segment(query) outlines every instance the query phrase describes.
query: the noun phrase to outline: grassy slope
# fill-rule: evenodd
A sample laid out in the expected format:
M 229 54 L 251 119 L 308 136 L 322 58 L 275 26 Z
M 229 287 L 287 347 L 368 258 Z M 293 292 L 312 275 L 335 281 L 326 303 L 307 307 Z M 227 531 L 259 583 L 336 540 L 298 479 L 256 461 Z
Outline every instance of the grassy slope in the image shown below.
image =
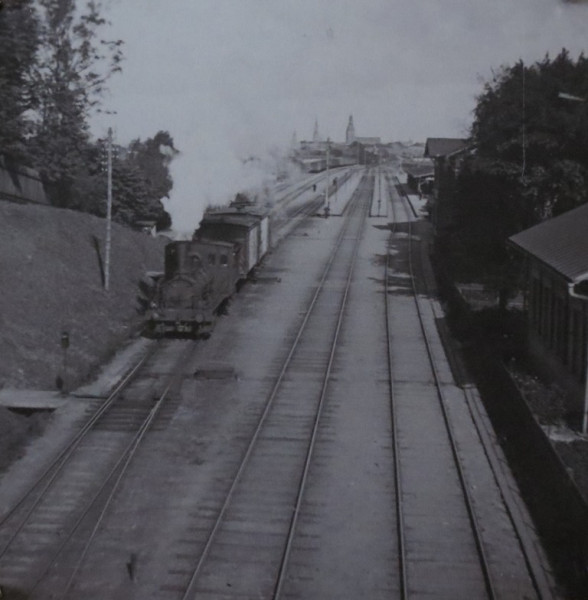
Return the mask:
M 164 242 L 113 224 L 112 235 L 110 293 L 105 292 L 102 285 L 98 256 L 94 244 L 94 237 L 104 246 L 105 221 L 87 214 L 53 208 L 0 202 L 0 279 L 2 286 L 0 297 L 0 387 L 55 389 L 55 379 L 62 372 L 63 355 L 60 343 L 61 332 L 67 330 L 71 338 L 68 352 L 68 382 L 70 387 L 86 379 L 99 364 L 113 353 L 117 346 L 132 333 L 140 322 L 137 307 L 138 282 L 146 270 L 162 270 Z

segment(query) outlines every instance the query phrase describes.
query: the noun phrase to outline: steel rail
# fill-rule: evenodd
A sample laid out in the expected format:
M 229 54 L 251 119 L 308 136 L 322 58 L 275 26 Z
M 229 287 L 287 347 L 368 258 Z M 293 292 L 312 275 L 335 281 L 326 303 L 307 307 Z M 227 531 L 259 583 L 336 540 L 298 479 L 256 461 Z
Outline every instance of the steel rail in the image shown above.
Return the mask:
M 328 258 L 315 291 L 308 305 L 301 323 L 278 375 L 266 400 L 263 410 L 231 484 L 201 552 L 182 596 L 182 600 L 187 600 L 191 597 L 203 566 L 209 554 L 214 541 L 229 507 L 237 487 L 246 468 L 274 402 L 301 338 L 323 288 L 337 254 L 349 227 L 349 221 L 345 221 L 344 225 L 338 235 L 333 250 Z
M 35 580 L 30 591 L 31 595 L 43 581 L 49 571 L 97 503 L 110 484 L 111 486 L 107 496 L 104 500 L 100 513 L 88 538 L 64 589 L 60 596 L 62 600 L 66 598 L 102 522 L 124 476 L 142 441 L 162 408 L 171 388 L 174 384 L 182 370 L 184 363 L 184 359 L 192 349 L 193 345 L 182 352 L 168 383 L 158 399 L 149 411 L 145 418 L 121 453 L 115 464 L 103 478 L 101 485 L 88 500 L 84 508 L 73 525 L 61 540 L 58 548 L 54 551 L 53 556 Z M 116 474 L 116 479 L 111 483 Z
M 324 405 L 329 384 L 343 320 L 356 263 L 363 230 L 372 198 L 364 202 L 363 211 L 355 240 L 340 306 L 328 360 L 324 375 L 320 394 L 310 439 L 308 445 L 304 465 L 298 485 L 298 491 L 291 519 L 284 550 L 280 564 L 272 598 L 276 600 L 280 598 L 286 578 L 286 572 L 291 552 L 297 525 L 315 448 Z M 355 204 L 354 209 L 359 210 Z
M 505 508 L 519 544 L 530 577 L 539 600 L 551 600 L 554 596 L 544 571 L 540 564 L 538 568 L 531 556 L 535 553 L 520 524 L 521 519 L 515 517 L 514 512 L 517 505 L 516 501 L 503 478 L 502 470 L 496 454 L 489 449 L 492 445 L 490 438 L 491 434 L 480 413 L 477 401 L 471 397 L 471 390 L 467 387 L 463 387 L 464 396 L 477 433 L 482 445 L 483 450 L 489 464 Z
M 0 551 L 0 562 L 4 556 L 29 520 L 34 511 L 50 489 L 77 448 L 96 423 L 112 406 L 118 398 L 120 394 L 130 383 L 138 371 L 155 352 L 155 348 L 152 352 L 148 353 L 140 359 L 114 389 L 108 397 L 85 423 L 82 427 L 45 469 L 37 479 L 22 495 L 12 507 L 0 520 L 0 527 L 7 523 L 30 498 L 37 491 L 37 496 L 31 505 L 22 517 L 18 526 Z
M 289 226 L 292 220 L 302 216 L 302 219 L 316 213 L 320 209 L 323 204 L 323 197 L 319 194 L 318 196 L 310 200 L 305 204 L 295 209 L 291 212 L 286 211 L 282 220 L 277 212 L 276 217 L 278 221 L 284 220 L 285 224 L 277 227 L 278 234 Z M 311 187 L 312 182 L 285 203 L 281 202 L 281 207 L 285 210 L 288 203 L 292 201 Z M 347 171 L 340 185 L 343 184 L 351 178 L 351 172 Z M 342 212 L 343 215 L 347 209 L 347 205 Z
M 502 471 L 495 453 L 491 449 L 490 433 L 486 424 L 480 413 L 477 401 L 471 397 L 471 390 L 465 384 L 462 388 L 468 409 L 478 437 L 492 473 L 493 478 L 498 489 L 508 516 L 519 544 L 528 573 L 538 597 L 542 600 L 553 599 L 553 594 L 542 567 L 537 567 L 531 555 L 535 553 L 531 543 L 527 538 L 521 525 L 521 519 L 516 517 L 514 513 L 517 503 L 503 479 Z M 414 207 L 404 192 L 403 195 L 415 215 Z M 430 289 L 425 275 L 424 281 L 426 288 Z M 447 352 L 454 353 L 450 347 Z
M 406 548 L 406 538 L 404 526 L 404 509 L 402 491 L 403 487 L 399 445 L 398 438 L 398 421 L 396 411 L 393 370 L 390 303 L 388 297 L 388 281 L 390 269 L 390 254 L 392 239 L 396 232 L 398 223 L 395 205 L 390 201 L 392 213 L 392 229 L 388 240 L 386 262 L 385 261 L 384 298 L 385 318 L 389 380 L 390 407 L 391 411 L 392 444 L 394 460 L 395 502 L 397 522 L 398 556 L 398 562 L 400 578 L 400 600 L 408 600 L 408 578 Z M 390 188 L 390 181 L 386 175 L 386 182 Z
M 45 564 L 39 570 L 32 580 L 32 586 L 29 592 L 31 594 L 38 587 L 64 550 L 104 492 L 116 471 L 120 472 L 119 477 L 105 502 L 110 502 L 129 462 L 146 432 L 161 407 L 179 369 L 184 363 L 183 359 L 188 350 L 184 350 L 176 363 L 176 367 L 168 385 L 156 405 L 150 409 L 147 415 L 130 441 L 123 449 L 115 464 L 103 478 L 101 483 L 85 504 L 81 512 L 65 533 L 60 534 L 60 540 L 58 546 L 50 550 L 51 556 Z M 112 401 L 133 379 L 139 369 L 154 352 L 143 357 L 116 388 L 108 400 L 89 420 L 62 454 L 65 458 L 57 465 L 56 472 L 51 475 L 50 482 L 44 486 L 33 505 L 26 513 L 26 519 L 22 521 L 10 539 L 3 552 L 4 555 L 22 531 L 35 510 L 44 499 L 47 492 L 63 469 L 85 436 L 90 431 L 100 417 L 106 412 L 103 408 L 112 407 Z M 97 530 L 95 526 L 95 531 L 87 542 L 88 548 Z M 104 516 L 108 503 L 102 510 L 100 520 Z M 125 467 L 120 471 L 122 463 L 125 462 Z
M 493 478 L 499 491 L 501 498 L 519 545 L 528 573 L 538 597 L 542 600 L 549 600 L 553 598 L 553 594 L 542 566 L 537 566 L 531 555 L 536 553 L 524 532 L 520 516 L 517 518 L 514 513 L 519 510 L 516 501 L 506 483 L 496 454 L 491 450 L 492 444 L 488 427 L 480 412 L 477 401 L 471 397 L 471 391 L 467 385 L 462 387 L 467 406 L 483 450 L 491 470 Z M 416 215 L 414 208 L 406 195 L 403 191 L 402 194 L 412 211 Z M 425 275 L 424 280 L 426 287 L 430 289 Z M 448 349 L 449 353 L 453 351 Z
M 184 360 L 178 361 L 179 367 L 155 404 L 131 443 L 121 468 L 119 470 L 117 465 L 112 471 L 113 476 L 118 468 L 118 474 L 100 512 L 100 514 L 84 547 L 69 578 L 62 596 L 63 600 L 67 598 L 70 591 L 85 560 L 90 547 L 94 540 L 118 489 L 123 479 L 145 436 L 152 426 L 156 418 L 159 414 L 168 396 L 170 390 L 176 383 L 182 371 Z M 190 351 L 186 351 L 182 357 Z
M 467 482 L 458 447 L 448 413 L 435 359 L 434 358 L 429 337 L 425 326 L 414 274 L 412 248 L 412 223 L 404 194 L 400 194 L 401 199 L 408 218 L 408 239 L 409 271 L 415 304 L 422 334 L 435 384 L 437 394 L 453 456 L 473 534 L 475 544 L 478 552 L 486 589 L 489 599 L 494 600 L 496 596 L 489 564 L 484 545 L 482 535 L 473 504 L 473 500 L 467 486 Z

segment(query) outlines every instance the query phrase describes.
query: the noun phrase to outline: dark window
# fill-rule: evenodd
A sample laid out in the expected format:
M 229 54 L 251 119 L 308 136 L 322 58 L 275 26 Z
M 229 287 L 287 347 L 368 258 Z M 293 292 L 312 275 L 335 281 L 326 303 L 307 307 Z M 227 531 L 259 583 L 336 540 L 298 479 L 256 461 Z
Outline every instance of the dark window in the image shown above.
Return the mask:
M 215 265 L 216 263 L 216 256 L 214 253 L 210 253 L 208 257 L 208 261 L 210 265 Z
M 227 266 L 228 264 L 228 257 L 226 254 L 222 254 L 221 256 L 220 254 L 220 264 L 223 266 Z

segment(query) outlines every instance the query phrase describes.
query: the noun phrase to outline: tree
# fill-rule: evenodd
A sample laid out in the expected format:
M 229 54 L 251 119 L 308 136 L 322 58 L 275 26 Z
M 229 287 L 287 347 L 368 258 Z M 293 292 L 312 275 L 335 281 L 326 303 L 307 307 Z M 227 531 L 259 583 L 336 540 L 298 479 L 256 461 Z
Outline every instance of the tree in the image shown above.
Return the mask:
M 39 50 L 32 80 L 36 93 L 33 98 L 36 115 L 34 134 L 30 142 L 36 165 L 49 186 L 49 192 L 53 203 L 60 206 L 70 206 L 72 202 L 72 191 L 76 178 L 84 175 L 90 148 L 87 122 L 90 111 L 97 108 L 108 78 L 120 69 L 122 41 L 97 40 L 98 32 L 107 23 L 100 15 L 102 6 L 99 1 L 89 0 L 82 14 L 78 13 L 75 0 L 38 0 L 40 11 Z
M 545 219 L 561 213 L 587 201 L 588 167 L 588 105 L 570 103 L 560 99 L 560 91 L 588 98 L 588 60 L 582 55 L 574 62 L 565 49 L 552 60 L 547 55 L 542 61 L 527 66 L 521 61 L 497 70 L 478 98 L 471 130 L 471 141 L 475 151 L 466 160 L 457 180 L 456 203 L 460 217 L 458 226 L 449 244 L 453 246 L 453 255 L 461 254 L 462 262 L 477 264 L 477 275 L 496 281 L 500 288 L 510 277 L 512 260 L 507 254 L 505 246 L 508 237 Z
M 478 99 L 471 134 L 479 158 L 504 164 L 507 171 L 519 170 L 519 178 L 511 178 L 510 189 L 528 205 L 530 220 L 536 222 L 547 216 L 560 213 L 586 201 L 586 184 L 588 172 L 588 111 L 585 106 L 574 105 L 561 99 L 560 92 L 567 92 L 588 98 L 588 61 L 582 54 L 575 63 L 563 49 L 553 61 L 547 56 L 540 62 L 527 66 L 520 61 L 511 67 L 502 67 L 485 87 Z
M 142 206 L 138 213 L 141 219 L 156 220 L 158 229 L 165 229 L 171 227 L 171 218 L 165 210 L 161 201 L 164 198 L 168 198 L 173 186 L 173 182 L 170 171 L 171 162 L 180 152 L 175 148 L 172 136 L 166 131 L 160 131 L 152 138 L 148 138 L 144 143 L 139 139 L 134 140 L 129 146 L 128 162 L 141 173 L 146 186 L 146 190 L 142 202 Z
M 144 142 L 137 139 L 131 142 L 128 147 L 115 147 L 112 176 L 113 220 L 132 227 L 139 221 L 155 221 L 158 230 L 170 228 L 171 224 L 171 217 L 165 210 L 161 198 L 169 196 L 173 183 L 169 170 L 170 163 L 178 153 L 168 132 L 161 131 Z M 87 160 L 85 173 L 78 176 L 72 185 L 70 208 L 85 211 L 102 217 L 106 216 L 107 183 L 104 160 L 105 148 L 101 141 L 89 146 L 86 154 Z
M 159 200 L 164 197 L 169 197 L 169 193 L 173 187 L 173 183 L 169 169 L 171 162 L 180 153 L 174 146 L 173 137 L 166 131 L 159 131 L 155 136 L 143 142 L 139 139 L 132 141 L 129 147 L 130 160 L 143 172 L 151 197 Z
M 33 5 L 33 0 L 21 0 L 20 2 L 7 4 L 0 14 L 0 152 L 9 159 L 13 159 L 24 164 L 31 164 L 26 145 L 26 139 L 31 129 L 31 124 L 25 113 L 32 107 L 32 100 L 30 75 L 35 61 L 38 42 L 38 21 Z

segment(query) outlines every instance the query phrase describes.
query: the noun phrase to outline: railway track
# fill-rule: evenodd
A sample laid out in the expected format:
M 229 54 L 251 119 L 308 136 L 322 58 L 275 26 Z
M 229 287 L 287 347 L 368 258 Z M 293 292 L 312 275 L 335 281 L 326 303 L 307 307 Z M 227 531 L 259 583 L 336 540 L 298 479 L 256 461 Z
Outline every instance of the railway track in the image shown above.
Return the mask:
M 310 466 L 313 460 L 318 432 L 321 426 L 325 395 L 328 386 L 359 242 L 369 205 L 365 193 L 356 195 L 349 218 L 343 227 L 278 375 L 266 400 L 264 409 L 237 470 L 235 477 L 199 551 L 193 571 L 181 598 L 220 598 L 230 588 L 230 596 L 273 598 L 281 598 Z
M 100 417 L 71 459 L 72 485 L 61 488 L 61 474 L 50 486 L 54 498 L 42 501 L 0 562 L 0 584 L 25 591 L 32 598 L 157 598 L 163 600 L 262 598 L 371 598 L 550 598 L 550 591 L 522 510 L 517 511 L 515 493 L 502 469 L 474 389 L 455 386 L 434 326 L 443 316 L 421 282 L 426 279 L 418 259 L 426 246 L 418 245 L 420 233 L 388 178 L 379 179 L 394 197 L 390 202 L 382 187 L 375 194 L 373 169 L 339 219 L 309 219 L 269 258 L 257 285 L 248 286 L 212 336 L 187 359 L 174 352 L 123 391 L 124 409 Z M 164 395 L 177 362 L 183 377 L 180 392 Z M 0 525 L 0 552 L 14 530 Z
M 52 597 L 67 598 L 86 555 L 132 460 L 146 435 L 160 421 L 170 417 L 170 393 L 191 346 L 167 344 L 141 359 L 105 401 L 101 403 L 70 442 L 48 465 L 44 471 L 9 511 L 0 516 L 0 580 L 6 597 L 47 598 Z M 152 372 L 154 360 L 168 365 L 171 375 L 161 378 L 148 392 L 140 382 L 146 373 Z
M 322 193 L 316 192 L 311 199 L 301 204 L 296 202 L 307 192 L 317 184 L 315 179 L 296 188 L 281 199 L 274 209 L 273 215 L 274 239 L 282 239 L 287 235 L 306 218 L 317 214 L 324 208 L 324 198 Z M 353 173 L 351 170 L 333 170 L 329 176 L 329 178 L 338 176 L 338 185 L 343 186 L 351 177 Z M 334 194 L 334 187 L 331 183 L 330 188 L 330 194 Z M 320 185 L 324 185 L 321 180 Z
M 390 244 L 397 246 L 401 237 L 405 246 L 407 281 L 402 291 L 410 291 L 411 300 L 388 295 L 386 310 L 390 380 L 390 395 L 394 445 L 398 556 L 398 569 L 400 576 L 400 597 L 404 599 L 424 596 L 488 598 L 553 598 L 553 593 L 536 549 L 528 539 L 528 525 L 524 523 L 504 475 L 500 472 L 495 448 L 490 442 L 487 424 L 482 418 L 471 387 L 458 391 L 446 374 L 448 370 L 441 348 L 434 345 L 431 329 L 442 316 L 430 296 L 427 280 L 431 286 L 432 273 L 426 273 L 415 247 L 414 210 L 405 196 L 399 195 L 401 202 L 391 203 L 395 212 Z M 403 321 L 409 319 L 408 301 L 413 303 L 411 331 L 420 331 L 420 336 L 411 336 L 412 349 L 398 348 L 398 324 L 394 324 L 393 311 L 403 302 Z M 493 479 L 489 497 L 476 494 L 478 471 L 483 467 Z M 510 542 L 510 549 L 497 545 L 492 532 L 500 524 L 510 534 L 501 538 Z M 386 283 L 393 279 L 392 254 L 389 249 L 386 265 Z M 407 359 L 419 365 L 419 373 L 412 371 Z M 504 507 L 503 519 L 497 518 L 499 504 Z M 423 422 L 426 426 L 419 437 L 419 427 Z M 400 232 L 399 221 L 402 217 L 404 226 Z M 414 409 L 418 403 L 418 420 Z M 494 513 L 487 512 L 491 505 Z

